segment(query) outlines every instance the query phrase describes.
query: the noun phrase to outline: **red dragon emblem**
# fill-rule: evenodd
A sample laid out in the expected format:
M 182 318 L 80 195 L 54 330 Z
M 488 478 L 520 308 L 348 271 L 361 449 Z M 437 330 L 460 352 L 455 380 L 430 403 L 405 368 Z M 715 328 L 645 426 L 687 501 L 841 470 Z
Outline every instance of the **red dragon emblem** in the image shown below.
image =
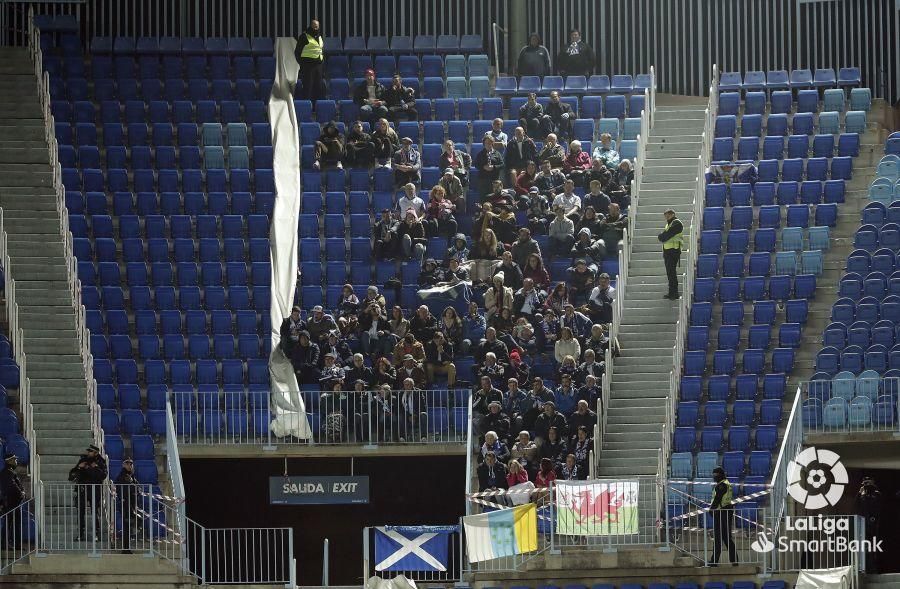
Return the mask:
M 617 493 L 606 490 L 595 496 L 590 489 L 585 489 L 576 494 L 570 501 L 570 507 L 575 515 L 577 524 L 581 525 L 594 523 L 595 524 L 604 522 L 619 523 L 619 512 L 624 503 L 624 493 Z

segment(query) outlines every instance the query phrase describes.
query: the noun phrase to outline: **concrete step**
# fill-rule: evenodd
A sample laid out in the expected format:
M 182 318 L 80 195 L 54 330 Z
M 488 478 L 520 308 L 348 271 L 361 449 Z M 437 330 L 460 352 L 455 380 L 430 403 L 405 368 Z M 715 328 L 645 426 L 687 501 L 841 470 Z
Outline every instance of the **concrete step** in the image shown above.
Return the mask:
M 651 457 L 648 462 L 638 462 L 632 463 L 630 459 L 626 458 L 611 460 L 604 460 L 602 452 L 601 458 L 598 468 L 598 473 L 599 477 L 625 477 L 643 475 L 651 476 L 657 474 L 657 459 L 655 455 Z M 624 463 L 624 466 L 619 464 L 619 462 Z
M 71 428 L 82 429 L 86 429 L 90 427 L 90 418 L 85 405 L 85 411 L 80 413 L 64 412 L 57 413 L 35 412 L 34 417 L 35 429 L 40 430 L 57 429 L 63 428 L 67 429 Z
M 42 435 L 37 442 L 37 452 L 42 455 L 46 454 L 51 455 L 62 455 L 70 453 L 74 456 L 80 455 L 84 448 L 93 443 L 92 437 L 89 430 L 75 430 L 68 432 L 68 437 L 62 438 L 50 438 Z
M 21 187 L 48 187 L 52 186 L 52 175 L 48 165 L 38 164 L 0 164 L 0 186 Z
M 32 361 L 29 356 L 27 367 L 29 377 L 46 378 L 71 379 L 84 379 L 84 371 L 80 356 L 75 360 L 64 362 L 58 362 L 51 359 L 42 361 L 38 360 Z M 62 357 L 69 358 L 67 355 Z
M 45 146 L 27 147 L 13 149 L 0 147 L 0 164 L 49 164 L 50 160 L 49 153 Z

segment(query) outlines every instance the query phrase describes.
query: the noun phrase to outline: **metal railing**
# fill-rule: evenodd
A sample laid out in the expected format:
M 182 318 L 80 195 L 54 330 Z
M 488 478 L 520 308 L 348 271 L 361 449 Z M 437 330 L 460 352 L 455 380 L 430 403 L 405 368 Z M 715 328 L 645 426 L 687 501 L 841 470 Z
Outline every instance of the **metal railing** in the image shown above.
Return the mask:
M 193 445 L 305 445 L 314 444 L 337 445 L 458 444 L 466 444 L 470 421 L 470 391 L 466 389 L 416 391 L 416 395 L 406 395 L 403 390 L 381 391 L 302 392 L 312 435 L 309 440 L 289 435 L 277 437 L 269 426 L 276 417 L 267 391 L 252 394 L 249 409 L 242 394 L 212 393 L 194 398 L 194 393 L 170 393 L 175 432 L 178 443 Z M 266 399 L 264 406 L 253 407 L 254 399 Z
M 664 425 L 663 458 L 667 465 L 671 451 L 671 440 L 674 429 L 676 407 L 678 398 L 682 371 L 682 361 L 689 322 L 690 310 L 693 294 L 696 261 L 699 249 L 700 230 L 705 202 L 706 174 L 711 155 L 715 124 L 718 107 L 718 85 L 719 73 L 716 65 L 712 67 L 712 80 L 709 90 L 710 96 L 704 119 L 704 127 L 701 137 L 701 152 L 697 160 L 697 173 L 693 204 L 693 213 L 685 244 L 681 262 L 685 272 L 682 287 L 682 296 L 677 302 L 678 319 L 676 323 L 675 341 L 672 354 L 672 363 L 666 409 L 666 421 Z
M 803 441 L 801 402 L 799 387 L 795 397 L 786 423 L 782 441 L 771 479 L 771 503 L 773 507 L 773 513 L 777 524 L 782 516 L 786 514 L 786 508 L 788 481 L 788 473 L 791 462 L 801 449 Z
M 619 272 L 616 282 L 616 295 L 612 305 L 612 319 L 609 329 L 610 346 L 604 357 L 605 371 L 601 381 L 601 395 L 595 408 L 598 418 L 598 422 L 594 429 L 594 446 L 591 467 L 594 471 L 602 449 L 602 441 L 607 422 L 606 409 L 608 405 L 611 384 L 615 368 L 612 348 L 617 345 L 618 334 L 624 312 L 624 306 L 633 244 L 634 226 L 640 201 L 640 192 L 648 142 L 655 112 L 656 88 L 656 74 L 655 67 L 651 66 L 650 70 L 651 80 L 650 88 L 644 90 L 645 108 L 641 113 L 641 124 L 640 133 L 637 138 L 637 153 L 633 163 L 634 178 L 631 183 L 631 200 L 627 216 L 627 226 L 623 232 L 622 244 L 618 252 L 618 262 Z
M 804 434 L 833 434 L 900 433 L 900 421 L 898 415 L 900 392 L 900 377 L 880 377 L 869 378 L 805 381 L 799 384 Z M 843 402 L 828 402 L 835 398 L 842 399 Z
M 35 502 L 33 497 L 0 515 L 0 574 L 6 573 L 11 566 L 25 559 L 35 551 L 35 531 L 33 514 L 35 507 Z

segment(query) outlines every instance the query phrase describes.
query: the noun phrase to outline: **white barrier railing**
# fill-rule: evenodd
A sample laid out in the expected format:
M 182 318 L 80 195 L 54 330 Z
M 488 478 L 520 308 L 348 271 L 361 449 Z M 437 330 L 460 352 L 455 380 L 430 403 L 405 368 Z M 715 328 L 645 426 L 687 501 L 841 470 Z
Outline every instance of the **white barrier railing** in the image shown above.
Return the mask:
M 248 411 L 244 394 L 214 393 L 170 393 L 175 434 L 179 443 L 194 445 L 264 445 L 268 446 L 307 444 L 344 445 L 444 444 L 466 444 L 470 421 L 470 391 L 466 389 L 420 391 L 407 398 L 403 390 L 357 392 L 353 391 L 302 392 L 312 435 L 309 440 L 290 436 L 276 437 L 270 426 L 276 414 L 274 408 L 265 400 L 255 407 L 253 402 L 272 397 L 266 392 L 252 393 Z
M 11 566 L 25 559 L 35 552 L 35 532 L 33 516 L 36 501 L 32 497 L 17 506 L 6 511 L 0 515 L 0 547 L 0 574 L 5 574 Z
M 799 452 L 803 442 L 803 430 L 801 406 L 802 402 L 799 386 L 786 423 L 782 442 L 771 479 L 772 491 L 771 505 L 777 523 L 786 512 L 786 507 L 788 480 L 788 472 L 790 463 Z
M 594 445 L 591 466 L 593 476 L 602 451 L 602 442 L 607 423 L 606 409 L 608 404 L 614 372 L 614 349 L 617 345 L 619 329 L 623 315 L 630 263 L 633 245 L 634 225 L 639 205 L 644 163 L 646 159 L 647 144 L 655 113 L 656 83 L 655 69 L 652 65 L 650 69 L 651 81 L 650 88 L 644 90 L 645 106 L 641 113 L 641 124 L 640 133 L 637 138 L 637 150 L 633 165 L 634 176 L 631 183 L 631 199 L 627 214 L 627 225 L 623 232 L 622 244 L 618 252 L 619 272 L 616 282 L 616 295 L 612 305 L 612 319 L 608 333 L 610 345 L 604 356 L 605 371 L 601 381 L 601 394 L 595 409 L 599 421 L 594 429 Z
M 695 269 L 699 246 L 700 231 L 705 201 L 706 173 L 711 155 L 713 137 L 718 105 L 718 85 L 719 73 L 716 65 L 712 67 L 712 82 L 709 90 L 710 96 L 704 119 L 704 128 L 701 137 L 701 151 L 697 161 L 697 174 L 693 200 L 692 217 L 685 241 L 681 262 L 684 272 L 681 297 L 677 302 L 678 319 L 676 323 L 675 341 L 672 354 L 672 366 L 666 408 L 666 422 L 664 427 L 663 457 L 667 465 L 671 452 L 671 440 L 674 430 L 676 408 L 679 392 L 685 341 L 688 328 L 695 276 Z

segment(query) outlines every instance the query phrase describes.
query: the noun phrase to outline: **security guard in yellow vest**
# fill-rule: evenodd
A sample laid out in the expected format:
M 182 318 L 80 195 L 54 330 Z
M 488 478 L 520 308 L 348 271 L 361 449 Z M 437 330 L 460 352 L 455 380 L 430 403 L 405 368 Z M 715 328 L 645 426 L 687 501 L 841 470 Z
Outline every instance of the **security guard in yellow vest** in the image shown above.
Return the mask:
M 677 268 L 680 262 L 682 243 L 683 224 L 676 216 L 675 210 L 669 209 L 664 212 L 666 223 L 664 231 L 658 235 L 658 240 L 662 242 L 664 263 L 668 280 L 668 293 L 663 297 L 674 301 L 679 298 Z
M 300 67 L 300 75 L 301 87 L 299 95 L 301 99 L 307 99 L 313 101 L 324 98 L 323 70 L 324 58 L 324 40 L 321 35 L 319 21 L 314 19 L 304 33 L 298 37 L 295 52 L 295 56 Z
M 735 543 L 732 537 L 732 521 L 734 516 L 733 493 L 733 487 L 726 477 L 724 469 L 716 466 L 713 470 L 713 479 L 716 484 L 713 488 L 713 495 L 710 508 L 713 520 L 714 542 L 713 554 L 708 566 L 718 566 L 723 542 L 728 546 L 729 561 L 736 566 L 738 562 Z

